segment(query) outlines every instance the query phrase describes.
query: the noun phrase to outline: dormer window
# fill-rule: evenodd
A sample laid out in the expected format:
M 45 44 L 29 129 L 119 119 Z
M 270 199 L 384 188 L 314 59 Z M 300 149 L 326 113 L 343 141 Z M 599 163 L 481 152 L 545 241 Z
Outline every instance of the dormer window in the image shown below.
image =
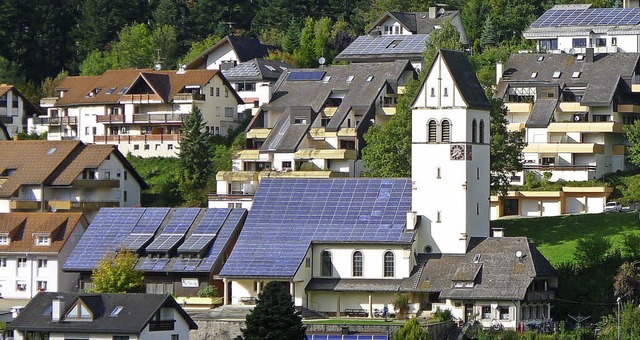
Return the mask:
M 35 235 L 34 237 L 34 241 L 35 245 L 50 245 L 50 236 L 48 235 Z
M 1 235 L 0 236 L 0 245 L 8 245 L 9 243 L 9 239 L 8 234 L 3 234 Z
M 371 82 L 373 80 L 374 76 L 370 75 L 372 76 L 368 76 L 366 79 L 366 82 Z
M 562 73 L 561 71 L 555 71 L 553 74 L 553 78 L 560 78 L 560 77 Z
M 92 314 L 90 310 L 80 301 L 78 301 L 72 309 L 66 314 L 65 318 L 69 320 L 91 320 L 92 318 Z
M 9 168 L 5 169 L 0 173 L 0 177 L 8 177 L 12 175 L 16 170 L 15 168 Z

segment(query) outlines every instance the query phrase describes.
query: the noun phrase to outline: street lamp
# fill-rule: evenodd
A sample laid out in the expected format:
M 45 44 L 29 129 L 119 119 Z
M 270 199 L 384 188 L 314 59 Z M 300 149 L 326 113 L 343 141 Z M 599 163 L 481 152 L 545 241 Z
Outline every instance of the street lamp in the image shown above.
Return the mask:
M 620 305 L 621 299 L 619 296 L 617 299 L 617 339 L 620 340 Z

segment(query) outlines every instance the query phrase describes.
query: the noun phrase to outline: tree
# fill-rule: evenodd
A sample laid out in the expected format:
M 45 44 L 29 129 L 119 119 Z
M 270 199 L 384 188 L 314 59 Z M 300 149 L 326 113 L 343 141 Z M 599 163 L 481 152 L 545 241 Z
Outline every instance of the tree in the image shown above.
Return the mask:
M 54 78 L 47 78 L 42 82 L 41 87 L 41 92 L 44 97 L 52 97 L 57 95 L 54 90 L 68 75 L 68 71 L 62 71 Z
M 134 268 L 137 258 L 137 254 L 124 250 L 119 250 L 118 252 L 105 255 L 94 270 L 91 277 L 93 285 L 92 292 L 103 293 L 126 293 L 143 292 L 144 286 L 144 279 L 141 272 L 135 270 Z
M 392 340 L 429 340 L 430 338 L 428 332 L 424 331 L 421 326 L 416 317 L 412 319 L 405 323 L 403 327 L 397 330 L 392 336 Z
M 301 32 L 299 47 L 295 51 L 294 56 L 298 63 L 298 66 L 305 68 L 317 66 L 318 62 L 315 56 L 314 43 L 315 38 L 314 31 L 314 21 L 311 17 L 307 17 L 304 27 Z
M 187 64 L 193 61 L 202 53 L 210 47 L 214 45 L 220 39 L 218 36 L 210 35 L 203 39 L 198 41 L 194 41 L 191 45 L 187 53 L 180 59 L 179 64 Z
M 640 235 L 634 232 L 624 233 L 623 244 L 622 248 L 627 259 L 640 259 Z
M 314 59 L 318 60 L 320 57 L 324 57 L 326 60 L 326 64 L 330 64 L 333 59 L 332 51 L 330 51 L 328 47 L 331 40 L 331 32 L 332 24 L 331 19 L 327 17 L 323 17 L 315 22 L 314 31 L 315 34 L 313 42 L 314 48 Z
M 113 59 L 114 63 L 113 67 L 118 69 L 131 68 L 147 68 L 153 65 L 156 54 L 154 50 L 154 42 L 150 31 L 146 24 L 132 24 L 124 27 L 118 34 L 118 41 L 114 43 L 112 52 L 114 55 Z
M 114 63 L 113 58 L 113 54 L 109 51 L 105 51 L 95 50 L 88 54 L 86 59 L 79 65 L 80 75 L 85 76 L 100 75 L 109 69 L 113 68 Z
M 635 120 L 633 124 L 624 126 L 624 130 L 626 137 L 630 144 L 629 151 L 629 159 L 631 163 L 637 166 L 640 166 L 640 120 Z
M 438 49 L 463 50 L 463 46 L 460 40 L 460 35 L 457 28 L 452 23 L 450 19 L 445 19 L 441 24 L 441 28 L 434 31 L 430 34 L 427 40 L 424 55 L 424 65 L 425 71 L 429 69 L 438 51 Z
M 396 317 L 399 319 L 405 319 L 407 315 L 409 308 L 409 296 L 406 294 L 402 294 L 398 293 L 393 301 L 394 310 L 397 312 Z
M 246 329 L 242 329 L 242 334 L 245 340 L 274 340 L 287 339 L 291 340 L 300 339 L 306 339 L 305 327 L 303 326 L 301 317 L 295 310 L 291 295 L 281 282 L 271 281 L 265 285 L 263 291 L 259 294 L 256 306 L 246 317 Z
M 291 54 L 298 48 L 300 40 L 300 35 L 301 33 L 299 25 L 296 19 L 292 18 L 286 31 L 282 39 L 281 45 L 283 51 Z
M 574 253 L 574 257 L 578 265 L 582 267 L 591 267 L 596 266 L 605 260 L 612 246 L 611 241 L 607 238 L 595 235 L 588 238 L 582 238 L 577 241 L 576 247 Z
M 196 105 L 184 120 L 182 130 L 182 138 L 179 149 L 179 162 L 181 171 L 180 178 L 180 189 L 188 205 L 200 205 L 205 202 L 206 198 L 205 190 L 212 173 L 212 163 L 209 154 L 211 147 L 211 139 L 208 133 L 203 132 L 204 123 L 201 111 Z
M 153 49 L 158 52 L 164 69 L 173 69 L 176 67 L 178 58 L 178 50 L 179 50 L 177 33 L 175 27 L 170 25 L 161 25 L 155 27 L 151 33 L 152 39 Z M 157 58 L 157 53 L 153 55 Z
M 523 133 L 518 131 L 511 132 L 507 130 L 507 122 L 506 117 L 508 110 L 499 99 L 491 99 L 490 152 L 490 184 L 491 192 L 500 196 L 506 196 L 507 191 L 510 184 L 510 178 L 511 174 L 518 171 L 522 171 L 522 159 L 521 152 L 525 145 Z
M 621 265 L 617 274 L 614 280 L 614 294 L 626 301 L 630 301 L 635 302 L 640 300 L 640 262 L 626 262 Z
M 480 43 L 483 49 L 495 46 L 497 43 L 494 24 L 491 16 L 487 16 L 485 21 L 483 27 L 480 39 Z
M 615 312 L 606 316 L 598 323 L 598 327 L 600 330 L 597 339 L 607 340 L 626 339 L 640 339 L 640 318 L 640 306 L 637 306 L 632 303 L 623 303 L 620 315 L 620 337 L 618 337 L 618 318 Z

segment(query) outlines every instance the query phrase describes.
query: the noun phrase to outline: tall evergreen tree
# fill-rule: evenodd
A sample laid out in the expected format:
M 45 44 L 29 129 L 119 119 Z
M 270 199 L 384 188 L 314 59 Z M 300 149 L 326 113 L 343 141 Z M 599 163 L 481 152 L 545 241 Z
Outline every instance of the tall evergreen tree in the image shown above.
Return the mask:
M 525 145 L 524 136 L 522 132 L 511 132 L 507 130 L 507 126 L 508 122 L 506 116 L 508 112 L 501 99 L 492 99 L 490 134 L 491 138 L 490 143 L 490 183 L 492 193 L 505 196 L 510 183 L 510 176 L 514 173 L 522 170 L 522 156 L 521 152 Z
M 203 131 L 204 124 L 202 113 L 198 107 L 194 107 L 193 109 L 183 122 L 182 135 L 179 152 L 179 161 L 181 170 L 180 183 L 180 188 L 188 204 L 193 205 L 202 204 L 206 197 L 206 187 L 212 174 L 212 164 L 209 152 L 211 148 L 211 136 Z
M 491 16 L 487 16 L 483 25 L 482 33 L 480 39 L 480 43 L 483 49 L 495 46 L 497 44 L 497 40 L 495 34 L 495 29 L 493 21 Z
M 311 17 L 307 17 L 304 28 L 302 30 L 300 38 L 300 43 L 298 48 L 295 52 L 294 55 L 300 67 L 314 67 L 318 65 L 317 60 L 315 56 L 314 43 L 315 38 L 314 31 L 314 21 Z
M 303 325 L 300 315 L 295 310 L 291 295 L 284 287 L 281 282 L 271 281 L 265 285 L 263 291 L 259 294 L 257 303 L 254 309 L 246 317 L 246 329 L 242 329 L 242 334 L 245 340 L 275 340 L 288 339 L 286 340 L 306 339 L 305 327 Z
M 295 18 L 292 18 L 286 31 L 281 43 L 283 51 L 288 53 L 293 54 L 296 49 L 298 48 L 300 40 L 300 36 L 301 34 L 299 24 Z

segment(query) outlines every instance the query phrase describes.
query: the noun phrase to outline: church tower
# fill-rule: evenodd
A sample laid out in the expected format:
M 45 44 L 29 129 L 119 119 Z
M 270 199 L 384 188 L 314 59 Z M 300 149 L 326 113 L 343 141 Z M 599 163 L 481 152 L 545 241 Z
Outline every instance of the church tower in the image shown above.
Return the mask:
M 415 249 L 420 252 L 464 254 L 471 237 L 489 237 L 489 220 L 490 198 L 489 183 L 490 131 L 490 104 L 464 52 L 448 50 L 439 50 L 412 106 L 412 209 L 420 218 L 417 243 L 422 249 Z

